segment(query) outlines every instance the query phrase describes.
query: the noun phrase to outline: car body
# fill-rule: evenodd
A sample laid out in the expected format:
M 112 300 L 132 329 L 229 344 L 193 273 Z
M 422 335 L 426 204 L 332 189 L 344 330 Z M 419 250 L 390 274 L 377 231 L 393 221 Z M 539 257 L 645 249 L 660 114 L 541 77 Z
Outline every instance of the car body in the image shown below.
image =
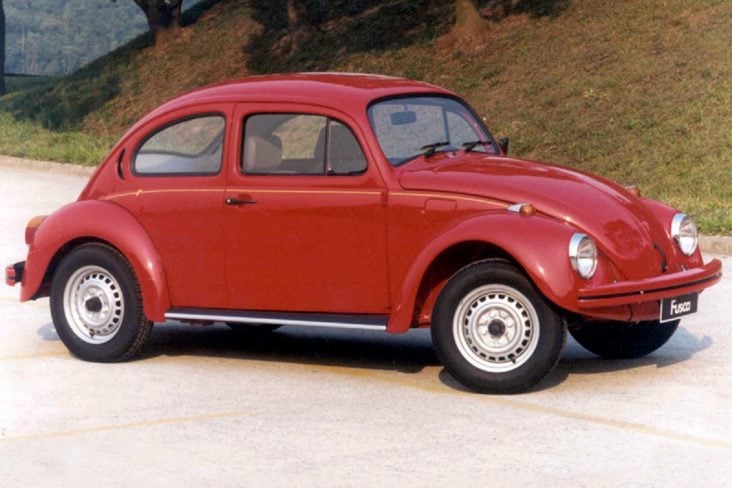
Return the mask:
M 430 327 L 438 356 L 455 377 L 478 392 L 524 391 L 548 373 L 559 358 L 567 327 L 583 345 L 603 356 L 630 357 L 645 354 L 665 343 L 682 315 L 695 311 L 698 293 L 721 278 L 721 264 L 717 259 L 705 264 L 696 245 L 696 229 L 688 217 L 661 203 L 640 196 L 639 192 L 576 170 L 507 157 L 507 144 L 498 144 L 468 105 L 450 91 L 427 83 L 375 75 L 314 73 L 252 77 L 202 88 L 169 101 L 140 120 L 118 141 L 75 202 L 30 222 L 26 231 L 28 258 L 5 269 L 8 284 L 22 283 L 21 301 L 50 295 L 54 322 L 64 343 L 80 358 L 102 361 L 126 359 L 138 351 L 153 323 L 171 320 L 236 324 L 322 326 L 371 329 L 400 334 L 416 327 Z M 635 333 L 619 347 L 616 338 Z

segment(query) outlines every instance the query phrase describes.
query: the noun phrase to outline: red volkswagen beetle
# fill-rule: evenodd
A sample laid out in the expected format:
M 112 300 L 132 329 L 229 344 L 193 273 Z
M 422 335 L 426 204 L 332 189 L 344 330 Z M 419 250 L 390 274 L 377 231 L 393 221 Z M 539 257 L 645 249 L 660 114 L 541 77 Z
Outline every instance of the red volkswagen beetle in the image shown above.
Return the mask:
M 49 296 L 53 321 L 59 336 L 74 355 L 89 361 L 118 361 L 130 358 L 142 348 L 155 321 L 222 322 L 234 327 L 320 326 L 404 332 L 415 327 L 430 327 L 437 357 L 457 380 L 479 392 L 506 393 L 526 390 L 546 376 L 558 361 L 568 331 L 586 348 L 603 357 L 636 358 L 658 349 L 673 335 L 681 317 L 696 311 L 699 292 L 721 279 L 721 261 L 704 263 L 697 247 L 697 231 L 691 218 L 634 190 L 576 170 L 507 157 L 507 140 L 496 142 L 474 111 L 453 93 L 430 84 L 382 76 L 339 74 L 301 74 L 255 77 L 202 88 L 163 104 L 130 129 L 99 167 L 76 202 L 29 222 L 25 237 L 30 248 L 26 261 L 6 267 L 6 283 L 22 283 L 21 301 Z

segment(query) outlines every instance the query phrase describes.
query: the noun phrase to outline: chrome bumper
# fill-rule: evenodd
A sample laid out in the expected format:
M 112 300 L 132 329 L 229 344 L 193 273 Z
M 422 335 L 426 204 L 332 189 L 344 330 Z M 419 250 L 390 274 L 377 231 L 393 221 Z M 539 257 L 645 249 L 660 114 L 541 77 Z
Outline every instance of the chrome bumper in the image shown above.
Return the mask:
M 698 292 L 720 281 L 722 274 L 722 264 L 720 260 L 714 259 L 702 267 L 676 273 L 635 281 L 626 281 L 598 287 L 580 289 L 577 298 L 579 308 L 588 310 L 600 308 L 646 303 L 689 293 Z

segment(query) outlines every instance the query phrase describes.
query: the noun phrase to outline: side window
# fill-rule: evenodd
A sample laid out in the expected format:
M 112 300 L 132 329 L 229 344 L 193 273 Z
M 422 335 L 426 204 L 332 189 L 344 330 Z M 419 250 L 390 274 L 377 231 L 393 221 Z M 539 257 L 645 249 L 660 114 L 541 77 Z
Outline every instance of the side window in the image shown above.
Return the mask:
M 327 167 L 328 174 L 343 175 L 363 173 L 366 170 L 367 164 L 365 157 L 355 136 L 347 126 L 337 121 L 331 119 L 329 126 L 330 131 L 329 136 Z
M 209 115 L 181 121 L 162 129 L 147 139 L 137 152 L 134 159 L 133 166 L 134 172 L 138 174 L 215 174 L 219 172 L 222 164 L 222 152 L 225 127 L 225 118 L 218 115 Z
M 292 114 L 263 114 L 251 116 L 246 120 L 244 132 L 243 167 L 245 172 L 251 174 L 323 174 L 323 160 L 317 155 L 321 138 L 327 125 L 327 118 L 320 116 Z
M 244 130 L 244 144 L 242 156 L 242 169 L 249 174 L 285 174 L 318 175 L 332 174 L 337 175 L 356 174 L 365 171 L 367 164 L 361 148 L 351 130 L 345 125 L 335 120 L 322 116 L 302 114 L 260 114 L 247 117 Z

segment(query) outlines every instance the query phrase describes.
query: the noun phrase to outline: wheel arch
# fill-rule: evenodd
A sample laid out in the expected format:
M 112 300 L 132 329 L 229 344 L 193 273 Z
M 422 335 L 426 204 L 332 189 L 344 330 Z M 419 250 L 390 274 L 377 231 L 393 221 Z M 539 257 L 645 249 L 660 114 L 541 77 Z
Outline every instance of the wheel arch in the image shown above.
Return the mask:
M 388 332 L 402 333 L 415 326 L 427 326 L 432 308 L 439 292 L 449 278 L 462 268 L 478 261 L 494 259 L 509 263 L 522 272 L 544 297 L 557 309 L 567 309 L 571 292 L 579 282 L 571 268 L 567 252 L 569 240 L 574 231 L 571 227 L 553 219 L 541 216 L 527 217 L 509 214 L 476 217 L 460 223 L 428 245 L 413 262 L 404 279 L 395 301 L 396 305 L 388 325 Z M 498 228 L 501 232 L 490 232 Z
M 452 245 L 441 252 L 431 261 L 423 275 L 418 288 L 413 309 L 412 325 L 425 326 L 429 324 L 432 310 L 438 295 L 450 277 L 463 268 L 476 262 L 492 260 L 506 262 L 516 266 L 521 272 L 525 272 L 515 259 L 503 249 L 485 241 L 463 241 Z
M 44 220 L 35 235 L 29 251 L 21 297 L 22 301 L 49 295 L 54 272 L 59 263 L 71 251 L 81 245 L 95 242 L 112 248 L 121 254 L 131 266 L 137 279 L 141 290 L 145 315 L 152 321 L 163 321 L 165 312 L 170 308 L 170 300 L 162 261 L 147 233 L 139 222 L 125 209 L 115 203 L 94 200 L 73 203 L 64 207 Z

